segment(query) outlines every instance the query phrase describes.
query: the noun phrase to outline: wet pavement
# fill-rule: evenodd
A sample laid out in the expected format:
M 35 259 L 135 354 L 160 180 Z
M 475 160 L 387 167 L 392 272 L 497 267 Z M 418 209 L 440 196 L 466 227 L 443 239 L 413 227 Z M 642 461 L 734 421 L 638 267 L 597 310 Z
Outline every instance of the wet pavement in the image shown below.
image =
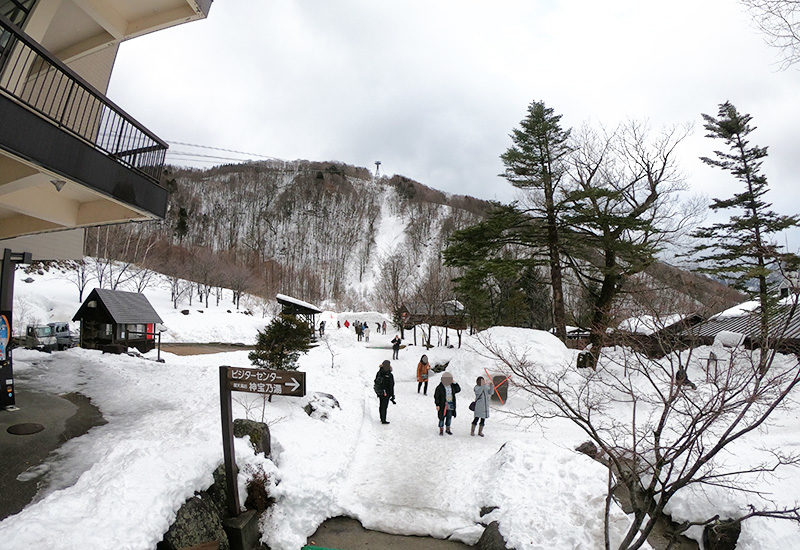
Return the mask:
M 386 550 L 460 550 L 473 548 L 463 543 L 426 537 L 393 535 L 365 529 L 357 520 L 345 517 L 337 517 L 328 520 L 308 539 L 307 544 L 313 546 L 339 550 L 377 549 Z
M 33 479 L 22 481 L 17 478 L 22 473 L 43 463 L 50 453 L 70 438 L 81 436 L 92 427 L 106 423 L 98 409 L 84 396 L 76 394 L 61 396 L 29 389 L 18 379 L 15 385 L 17 411 L 0 410 L 0 520 L 17 513 L 30 503 L 38 491 L 41 476 L 29 476 Z M 10 426 L 31 423 L 43 425 L 44 429 L 36 433 L 25 435 L 13 435 L 7 431 Z

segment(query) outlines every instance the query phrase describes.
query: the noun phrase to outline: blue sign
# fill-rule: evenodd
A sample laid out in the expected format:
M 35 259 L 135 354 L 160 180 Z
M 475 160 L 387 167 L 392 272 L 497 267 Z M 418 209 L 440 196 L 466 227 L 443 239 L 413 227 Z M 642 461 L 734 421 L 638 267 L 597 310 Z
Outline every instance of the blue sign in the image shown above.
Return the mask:
M 6 355 L 7 345 L 10 339 L 10 325 L 8 320 L 5 315 L 0 315 L 0 358 L 5 359 Z

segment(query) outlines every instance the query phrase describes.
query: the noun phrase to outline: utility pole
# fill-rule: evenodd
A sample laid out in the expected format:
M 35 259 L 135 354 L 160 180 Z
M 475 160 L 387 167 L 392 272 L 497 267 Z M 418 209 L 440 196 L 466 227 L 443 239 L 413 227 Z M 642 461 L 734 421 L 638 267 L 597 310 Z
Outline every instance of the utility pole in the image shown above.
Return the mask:
M 379 173 L 381 162 L 382 161 L 375 161 L 376 168 L 375 177 L 376 182 L 379 177 Z

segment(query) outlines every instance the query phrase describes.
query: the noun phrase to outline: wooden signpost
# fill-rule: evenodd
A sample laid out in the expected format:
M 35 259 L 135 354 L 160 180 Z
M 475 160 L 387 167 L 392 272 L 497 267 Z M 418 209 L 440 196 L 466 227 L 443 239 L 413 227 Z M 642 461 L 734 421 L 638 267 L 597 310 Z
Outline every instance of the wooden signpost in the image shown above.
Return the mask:
M 273 371 L 261 369 L 219 366 L 221 415 L 227 494 L 227 503 L 229 515 L 234 518 L 240 514 L 240 506 L 237 481 L 238 470 L 235 461 L 231 391 L 239 391 L 269 395 L 278 395 L 294 397 L 301 397 L 306 394 L 305 373 L 297 371 Z

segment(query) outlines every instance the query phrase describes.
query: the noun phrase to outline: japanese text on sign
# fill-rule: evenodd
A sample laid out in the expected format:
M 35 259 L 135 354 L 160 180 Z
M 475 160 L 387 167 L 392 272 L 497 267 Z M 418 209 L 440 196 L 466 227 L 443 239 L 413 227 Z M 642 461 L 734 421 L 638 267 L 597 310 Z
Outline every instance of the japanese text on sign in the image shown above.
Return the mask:
M 277 373 L 270 371 L 263 371 L 251 369 L 242 369 L 230 368 L 229 373 L 230 379 L 236 381 L 245 381 L 268 382 L 274 382 L 278 377 Z
M 245 382 L 233 381 L 231 384 L 230 389 L 235 390 L 259 393 L 282 394 L 283 385 L 279 384 L 262 383 L 250 382 Z

